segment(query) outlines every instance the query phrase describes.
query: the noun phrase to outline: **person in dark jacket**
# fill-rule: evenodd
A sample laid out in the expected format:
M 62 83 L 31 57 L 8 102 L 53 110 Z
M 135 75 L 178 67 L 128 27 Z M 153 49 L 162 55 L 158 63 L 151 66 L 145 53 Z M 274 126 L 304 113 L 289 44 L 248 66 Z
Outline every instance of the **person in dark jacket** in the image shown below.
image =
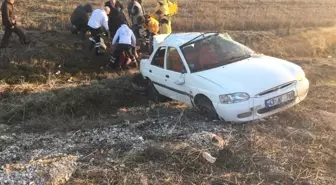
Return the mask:
M 129 3 L 127 5 L 127 11 L 130 18 L 132 18 L 131 12 L 132 10 L 132 8 L 134 4 L 134 0 L 129 0 Z
M 9 42 L 9 40 L 13 32 L 17 35 L 19 36 L 21 44 L 28 44 L 30 43 L 27 39 L 24 33 L 21 28 L 16 25 L 16 20 L 15 15 L 14 4 L 15 0 L 4 0 L 1 7 L 2 21 L 2 23 L 5 28 L 5 32 L 0 45 L 0 48 L 4 48 L 8 46 Z
M 128 13 L 132 22 L 132 27 L 134 27 L 138 24 L 137 19 L 138 21 L 138 17 L 143 16 L 145 12 L 144 11 L 143 7 L 142 6 L 142 0 L 130 0 L 130 1 L 127 8 L 128 8 Z
M 83 37 L 88 30 L 88 26 L 87 26 L 89 19 L 89 13 L 92 13 L 93 9 L 92 5 L 88 3 L 83 6 L 84 5 L 79 5 L 73 12 L 70 19 L 71 23 L 74 27 L 74 28 L 72 31 L 73 34 L 78 34 L 80 31 L 80 33 Z
M 103 6 L 108 6 L 110 9 L 115 8 L 119 11 L 123 10 L 123 6 L 121 2 L 120 4 L 120 1 L 114 0 L 110 0 L 104 3 L 106 4 Z
M 124 22 L 128 23 L 125 15 L 123 11 L 123 7 L 119 1 L 109 1 L 105 3 L 106 6 L 111 7 L 110 9 L 109 20 L 108 24 L 110 33 L 112 38 L 113 38 L 115 34 L 118 29 L 122 24 Z

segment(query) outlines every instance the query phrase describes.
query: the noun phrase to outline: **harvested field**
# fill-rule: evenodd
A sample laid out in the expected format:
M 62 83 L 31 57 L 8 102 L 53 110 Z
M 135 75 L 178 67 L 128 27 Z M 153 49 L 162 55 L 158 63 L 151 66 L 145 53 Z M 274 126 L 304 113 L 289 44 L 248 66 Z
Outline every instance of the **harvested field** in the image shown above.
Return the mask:
M 15 37 L 11 39 L 11 48 L 0 50 L 0 167 L 0 184 L 24 184 L 33 181 L 37 184 L 66 184 L 70 185 L 117 184 L 209 184 L 213 185 L 228 184 L 302 184 L 327 185 L 336 183 L 336 18 L 336 0 L 314 0 L 243 0 L 235 1 L 225 0 L 178 1 L 180 12 L 173 20 L 173 31 L 194 31 L 217 30 L 228 33 L 236 40 L 259 52 L 288 60 L 302 66 L 310 83 L 310 90 L 307 98 L 297 106 L 268 118 L 243 124 L 233 124 L 209 120 L 199 115 L 196 110 L 174 101 L 157 104 L 150 103 L 146 97 L 133 91 L 130 82 L 131 77 L 137 70 L 116 71 L 101 69 L 107 60 L 107 55 L 97 57 L 86 51 L 87 44 L 66 30 L 67 21 L 72 10 L 80 1 L 30 0 L 17 2 L 20 24 L 27 29 L 27 34 L 34 42 L 27 47 L 21 46 Z M 210 152 L 217 159 L 215 163 L 209 162 L 202 157 L 204 151 Z M 146 10 L 151 11 L 155 4 L 153 0 L 149 0 L 144 2 Z M 92 1 L 96 8 L 101 5 L 102 1 Z M 218 142 L 211 142 L 215 133 Z M 127 1 L 122 1 L 125 7 Z

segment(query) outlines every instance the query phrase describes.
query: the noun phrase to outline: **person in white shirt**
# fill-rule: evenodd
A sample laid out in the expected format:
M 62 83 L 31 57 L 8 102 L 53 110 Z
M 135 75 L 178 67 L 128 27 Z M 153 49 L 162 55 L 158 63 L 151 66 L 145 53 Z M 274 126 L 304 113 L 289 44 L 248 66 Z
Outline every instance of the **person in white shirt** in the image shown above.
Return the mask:
M 103 27 L 104 27 L 108 35 L 108 38 L 111 39 L 111 38 L 108 25 L 108 16 L 107 16 L 110 12 L 110 8 L 105 6 L 103 10 L 99 9 L 94 10 L 88 22 L 89 29 L 91 33 L 94 38 L 95 42 L 96 55 L 101 55 L 100 49 L 101 43 L 100 44 L 101 35 L 100 28 Z
M 120 56 L 121 55 L 124 50 L 128 56 L 132 61 L 133 62 L 135 63 L 136 61 L 135 57 L 133 53 L 133 48 L 135 48 L 136 44 L 136 38 L 133 32 L 124 21 L 123 21 L 117 31 L 112 41 L 112 47 L 115 47 L 115 50 L 110 59 L 111 64 L 115 67 L 119 65 L 120 66 L 119 62 Z

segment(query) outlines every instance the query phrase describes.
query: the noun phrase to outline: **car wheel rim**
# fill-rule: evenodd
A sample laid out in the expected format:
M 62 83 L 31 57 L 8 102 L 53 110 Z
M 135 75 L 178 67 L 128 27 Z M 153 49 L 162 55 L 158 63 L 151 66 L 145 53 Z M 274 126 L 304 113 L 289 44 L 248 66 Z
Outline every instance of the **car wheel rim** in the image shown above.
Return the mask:
M 210 117 L 216 119 L 217 115 L 216 117 L 216 114 L 215 114 L 213 109 L 205 105 L 201 105 L 200 107 L 200 111 L 204 114 L 210 116 L 212 116 Z
M 212 112 L 211 111 L 208 107 L 204 106 L 201 106 L 201 112 L 208 114 Z

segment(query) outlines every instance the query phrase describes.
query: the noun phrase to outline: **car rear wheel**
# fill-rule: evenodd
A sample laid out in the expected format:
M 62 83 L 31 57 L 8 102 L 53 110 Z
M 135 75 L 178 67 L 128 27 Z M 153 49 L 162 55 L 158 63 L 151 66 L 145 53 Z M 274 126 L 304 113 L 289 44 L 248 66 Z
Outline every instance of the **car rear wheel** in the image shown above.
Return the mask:
M 211 101 L 211 100 L 204 96 L 197 96 L 195 100 L 195 104 L 201 113 L 207 116 L 211 119 L 217 119 L 221 120 L 216 111 Z
M 165 100 L 165 97 L 160 94 L 159 93 L 156 89 L 154 85 L 151 80 L 148 80 L 148 89 L 147 87 L 148 93 L 148 98 L 152 101 L 156 103 L 157 103 L 161 102 Z

